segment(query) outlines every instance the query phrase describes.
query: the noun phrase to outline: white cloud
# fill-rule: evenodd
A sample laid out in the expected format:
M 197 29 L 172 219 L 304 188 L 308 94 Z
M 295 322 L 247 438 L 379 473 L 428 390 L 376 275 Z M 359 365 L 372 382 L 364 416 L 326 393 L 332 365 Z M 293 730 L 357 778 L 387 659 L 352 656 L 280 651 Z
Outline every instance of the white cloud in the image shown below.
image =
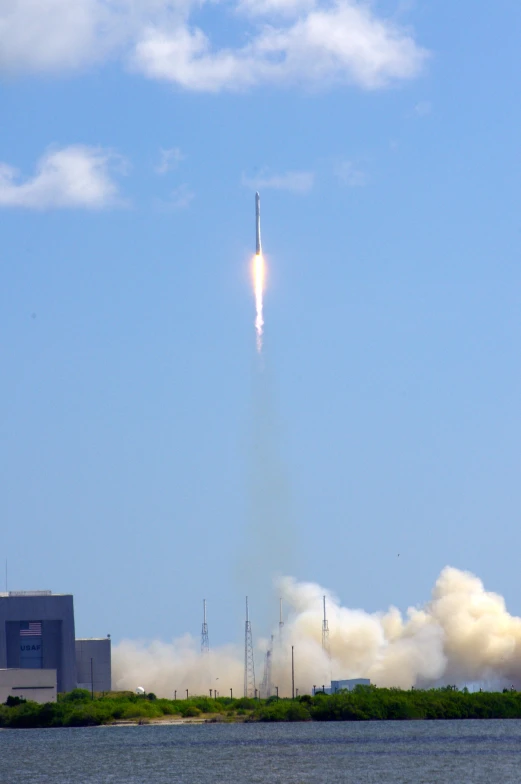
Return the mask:
M 162 207 L 167 210 L 178 210 L 187 208 L 195 197 L 195 193 L 191 190 L 187 184 L 182 184 L 172 191 L 167 201 L 162 203 Z
M 116 161 L 120 163 L 120 172 L 122 159 L 103 149 L 77 145 L 49 151 L 38 162 L 36 173 L 32 178 L 23 179 L 17 169 L 0 162 L 0 207 L 18 207 L 35 209 L 74 208 L 101 209 L 121 203 L 118 197 L 118 188 L 111 176 L 111 169 Z
M 285 16 L 294 16 L 309 11 L 317 5 L 316 0 L 239 0 L 238 7 L 239 10 L 255 16 L 274 14 Z
M 106 4 L 96 0 L 22 0 L 2 0 L 0 11 L 0 66 L 1 70 L 42 71 L 67 70 L 88 64 L 105 55 L 113 46 L 112 36 L 103 29 L 104 23 L 110 25 L 111 15 Z
M 327 86 L 336 83 L 354 83 L 366 89 L 382 87 L 396 79 L 411 78 L 418 73 L 425 56 L 412 39 L 390 24 L 377 19 L 368 8 L 345 0 L 340 0 L 335 7 L 314 10 L 286 26 L 266 26 L 242 48 L 213 51 L 208 37 L 199 29 L 190 30 L 186 25 L 171 33 L 150 26 L 136 47 L 134 61 L 137 68 L 150 77 L 170 81 L 188 89 L 216 92 L 222 89 L 242 89 L 261 84 Z
M 185 89 L 201 91 L 239 90 L 265 84 L 324 88 L 336 83 L 352 83 L 366 89 L 383 87 L 396 80 L 408 79 L 417 75 L 427 55 L 416 43 L 410 33 L 388 20 L 381 18 L 365 4 L 355 0 L 244 0 L 215 6 L 223 14 L 235 10 L 241 11 L 246 25 L 242 35 L 249 42 L 243 46 L 215 48 L 205 31 L 190 24 L 190 11 L 213 0 L 0 0 L 0 70 L 33 72 L 64 71 L 88 66 L 94 62 L 119 57 L 150 78 L 167 80 Z
M 177 146 L 173 148 L 160 150 L 160 162 L 155 169 L 156 173 L 160 175 L 163 175 L 177 168 L 179 164 L 185 157 Z
M 367 174 L 358 168 L 352 161 L 346 160 L 342 160 L 337 163 L 334 168 L 334 173 L 341 183 L 350 187 L 357 187 L 366 186 L 368 179 Z
M 242 184 L 255 190 L 264 190 L 268 189 L 285 190 L 295 193 L 303 194 L 308 192 L 312 189 L 314 182 L 314 175 L 312 172 L 300 171 L 291 171 L 281 174 L 271 174 L 261 173 L 257 176 L 253 178 L 242 177 Z

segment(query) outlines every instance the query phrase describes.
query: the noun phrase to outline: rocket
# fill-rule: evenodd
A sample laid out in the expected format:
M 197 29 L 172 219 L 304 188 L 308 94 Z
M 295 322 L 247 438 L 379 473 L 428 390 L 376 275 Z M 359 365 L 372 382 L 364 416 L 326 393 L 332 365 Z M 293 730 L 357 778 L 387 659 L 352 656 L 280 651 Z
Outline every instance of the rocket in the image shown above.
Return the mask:
M 262 254 L 261 244 L 260 221 L 260 196 L 258 192 L 256 192 L 255 197 L 255 203 L 256 225 L 256 255 L 259 256 Z

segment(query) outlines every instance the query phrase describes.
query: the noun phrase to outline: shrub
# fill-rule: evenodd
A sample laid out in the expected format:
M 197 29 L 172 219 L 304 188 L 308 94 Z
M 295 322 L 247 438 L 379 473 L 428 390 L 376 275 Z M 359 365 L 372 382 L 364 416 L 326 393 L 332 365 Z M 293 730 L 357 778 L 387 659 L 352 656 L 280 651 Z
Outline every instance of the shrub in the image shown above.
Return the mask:
M 311 716 L 305 705 L 301 703 L 291 703 L 286 713 L 286 721 L 307 721 L 311 719 Z
M 4 704 L 8 707 L 13 707 L 22 704 L 26 702 L 26 698 L 10 695 L 7 698 L 6 702 Z
M 241 709 L 252 710 L 256 708 L 258 704 L 253 698 L 243 697 L 236 700 L 235 704 L 237 708 Z
M 66 694 L 59 695 L 59 702 L 79 702 L 89 700 L 91 699 L 91 694 L 88 690 L 84 689 L 77 688 Z
M 200 715 L 201 714 L 201 710 L 195 706 L 191 705 L 190 705 L 183 711 L 182 712 L 182 716 L 185 717 L 196 717 Z

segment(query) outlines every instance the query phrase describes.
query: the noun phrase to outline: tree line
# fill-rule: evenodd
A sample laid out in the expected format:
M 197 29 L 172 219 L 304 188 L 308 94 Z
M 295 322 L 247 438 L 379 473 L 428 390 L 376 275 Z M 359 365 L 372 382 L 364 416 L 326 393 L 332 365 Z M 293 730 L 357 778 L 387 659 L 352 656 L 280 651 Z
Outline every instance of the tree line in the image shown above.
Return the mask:
M 180 700 L 159 699 L 153 694 L 137 695 L 131 692 L 115 692 L 91 695 L 88 690 L 78 689 L 59 697 L 56 703 L 39 704 L 17 698 L 9 698 L 6 704 L 0 706 L 0 727 L 25 728 L 76 726 L 91 726 L 126 721 L 145 723 L 167 716 L 205 719 L 209 721 L 362 721 L 385 720 L 492 719 L 521 718 L 521 692 L 512 691 L 471 693 L 451 687 L 424 690 L 416 689 L 407 690 L 378 688 L 373 686 L 358 686 L 351 692 L 346 691 L 331 695 L 319 692 L 314 695 L 303 695 L 293 700 L 273 697 L 264 700 L 244 698 L 235 699 L 222 697 L 215 699 L 203 696 Z

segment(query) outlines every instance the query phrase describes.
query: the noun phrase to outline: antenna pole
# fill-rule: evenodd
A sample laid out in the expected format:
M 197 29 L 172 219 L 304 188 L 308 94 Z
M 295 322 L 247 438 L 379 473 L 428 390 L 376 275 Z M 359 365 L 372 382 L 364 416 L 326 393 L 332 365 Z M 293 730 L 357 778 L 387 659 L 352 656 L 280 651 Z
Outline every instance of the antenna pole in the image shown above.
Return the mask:
M 295 697 L 295 682 L 294 661 L 294 646 L 292 646 L 291 649 L 291 663 L 292 685 L 292 698 L 294 701 Z
M 209 639 L 207 619 L 206 608 L 206 599 L 203 600 L 203 620 L 201 634 L 201 654 L 208 654 L 210 649 L 209 644 Z
M 323 650 L 328 656 L 330 655 L 329 640 L 329 629 L 326 612 L 326 595 L 323 598 L 323 612 L 322 635 L 322 646 Z

